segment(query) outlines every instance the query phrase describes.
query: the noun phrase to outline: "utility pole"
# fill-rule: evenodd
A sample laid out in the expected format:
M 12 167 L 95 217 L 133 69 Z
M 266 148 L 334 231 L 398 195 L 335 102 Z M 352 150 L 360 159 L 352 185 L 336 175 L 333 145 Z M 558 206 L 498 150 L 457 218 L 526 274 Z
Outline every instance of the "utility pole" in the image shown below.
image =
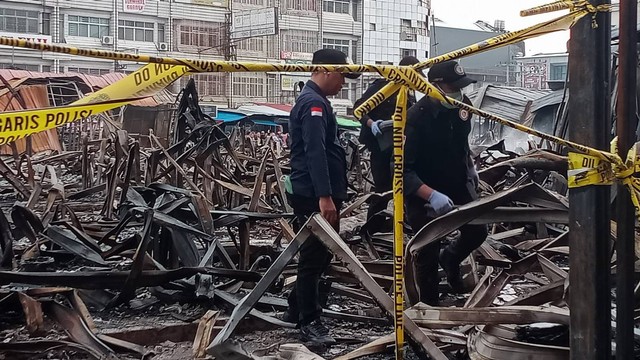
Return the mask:
M 610 186 L 590 186 L 570 189 L 569 240 L 571 249 L 570 262 L 570 273 L 569 306 L 571 310 L 570 329 L 571 360 L 602 360 L 611 358 L 611 311 L 609 274 L 610 270 Z M 610 58 L 610 12 L 598 12 L 595 17 L 597 28 L 593 27 L 591 15 L 584 16 L 572 27 L 569 49 L 569 87 L 571 95 L 569 99 L 569 137 L 572 141 L 599 149 L 608 150 L 610 137 L 610 94 L 609 90 Z M 609 0 L 592 0 L 592 5 L 610 4 Z
M 616 274 L 616 302 L 617 306 L 616 327 L 616 359 L 634 359 L 634 310 L 635 306 L 634 291 L 635 257 L 635 222 L 634 209 L 628 188 L 620 183 L 617 187 L 616 211 L 617 229 L 616 256 L 617 261 Z M 619 60 L 618 75 L 618 94 L 616 110 L 616 131 L 618 138 L 618 152 L 624 161 L 626 154 L 636 141 L 635 133 L 637 124 L 636 117 L 637 30 L 637 0 L 620 0 L 619 11 L 620 16 L 618 56 Z

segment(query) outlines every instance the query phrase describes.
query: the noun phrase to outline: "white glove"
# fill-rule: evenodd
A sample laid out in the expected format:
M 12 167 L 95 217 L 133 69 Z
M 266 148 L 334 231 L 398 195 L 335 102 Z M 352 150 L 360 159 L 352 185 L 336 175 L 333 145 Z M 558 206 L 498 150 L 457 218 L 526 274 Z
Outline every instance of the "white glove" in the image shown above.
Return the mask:
M 382 132 L 379 127 L 380 125 L 381 123 L 382 125 L 383 120 L 376 120 L 378 121 L 374 121 L 371 125 L 371 130 L 374 136 L 377 136 L 382 134 Z
M 451 199 L 447 196 L 435 190 L 433 190 L 431 195 L 428 200 L 430 207 L 434 213 L 428 215 L 436 215 L 433 217 L 439 217 L 449 212 L 454 209 L 454 204 Z

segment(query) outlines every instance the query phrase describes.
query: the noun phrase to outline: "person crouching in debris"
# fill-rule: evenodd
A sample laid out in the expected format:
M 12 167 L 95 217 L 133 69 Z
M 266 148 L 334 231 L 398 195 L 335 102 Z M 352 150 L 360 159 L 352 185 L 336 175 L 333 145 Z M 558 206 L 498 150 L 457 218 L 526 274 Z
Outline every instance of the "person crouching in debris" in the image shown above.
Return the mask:
M 290 156 L 291 175 L 285 181 L 287 196 L 296 217 L 294 228 L 297 232 L 313 213 L 319 213 L 339 232 L 339 210 L 343 202 L 347 197 L 346 154 L 339 141 L 337 120 L 327 96 L 337 95 L 345 82 L 345 77 L 356 79 L 359 74 L 318 71 L 313 74 L 300 93 L 290 115 L 289 126 L 291 143 Z M 313 237 L 305 241 L 300 250 L 297 279 L 288 299 L 289 308 L 283 317 L 285 321 L 299 324 L 303 340 L 328 345 L 336 343 L 320 320 L 321 308 L 319 304 L 319 279 L 330 263 L 332 256 L 320 239 Z M 333 49 L 323 49 L 315 52 L 312 59 L 312 64 L 348 64 L 347 56 L 340 51 Z
M 381 124 L 385 121 L 390 122 L 395 111 L 397 92 L 385 101 L 363 116 L 359 120 L 362 125 L 360 130 L 359 141 L 370 151 L 370 161 L 371 171 L 376 193 L 383 193 L 392 189 L 392 183 L 393 175 L 389 164 L 392 158 L 393 149 L 392 145 L 382 150 L 377 138 L 382 136 Z M 354 108 L 357 108 L 389 83 L 389 80 L 381 78 L 372 82 L 360 99 L 355 102 Z M 367 215 L 367 219 L 370 219 L 373 215 L 387 208 L 387 203 L 382 201 L 370 205 Z M 406 66 L 415 64 L 420 61 L 414 56 L 404 56 L 399 63 L 400 66 Z M 415 97 L 410 95 L 407 105 L 408 108 L 415 103 Z
M 416 233 L 430 221 L 453 210 L 454 204 L 459 205 L 465 204 L 477 199 L 478 175 L 470 155 L 468 136 L 471 130 L 470 113 L 453 105 L 425 96 L 408 110 L 407 117 L 405 152 L 405 197 L 408 221 Z M 460 228 L 461 237 L 440 251 L 440 241 L 430 244 L 419 253 L 416 260 L 418 282 L 420 290 L 420 301 L 437 307 L 439 298 L 438 287 L 438 261 L 446 273 L 449 284 L 454 292 L 464 292 L 460 270 L 460 263 L 483 243 L 487 235 L 486 227 L 481 225 L 466 225 Z M 461 89 L 476 82 L 467 77 L 461 66 L 455 61 L 448 61 L 434 65 L 428 72 L 428 80 L 451 98 L 470 104 L 469 98 L 463 95 Z

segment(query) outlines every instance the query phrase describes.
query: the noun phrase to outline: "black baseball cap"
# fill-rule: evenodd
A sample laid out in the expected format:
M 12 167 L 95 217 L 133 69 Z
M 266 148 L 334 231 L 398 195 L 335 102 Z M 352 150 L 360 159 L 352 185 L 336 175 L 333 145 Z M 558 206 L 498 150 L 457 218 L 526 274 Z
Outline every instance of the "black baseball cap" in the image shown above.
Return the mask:
M 410 55 L 402 58 L 399 63 L 400 66 L 406 66 L 418 64 L 420 62 L 418 58 L 414 56 L 410 56 Z M 422 70 L 417 70 L 418 73 L 424 77 L 424 74 Z
M 429 82 L 436 83 L 446 83 L 461 89 L 477 81 L 467 77 L 463 68 L 454 60 L 451 60 L 433 65 L 429 70 L 428 77 Z
M 334 49 L 320 49 L 313 53 L 312 64 L 340 65 L 351 65 L 352 63 L 345 53 L 341 51 Z M 362 74 L 358 73 L 344 73 L 345 77 L 352 79 L 356 79 Z

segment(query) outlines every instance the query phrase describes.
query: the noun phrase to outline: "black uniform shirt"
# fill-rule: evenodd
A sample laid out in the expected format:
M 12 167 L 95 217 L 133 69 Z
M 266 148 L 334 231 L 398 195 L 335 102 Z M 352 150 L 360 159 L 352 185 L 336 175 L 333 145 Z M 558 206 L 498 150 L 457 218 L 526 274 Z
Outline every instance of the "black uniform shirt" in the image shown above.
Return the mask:
M 298 97 L 290 115 L 289 128 L 291 143 L 291 173 L 290 178 L 294 194 L 314 198 L 326 196 L 331 196 L 336 199 L 343 200 L 347 199 L 346 154 L 339 141 L 337 121 L 330 103 L 317 85 L 313 81 L 308 81 Z
M 371 151 L 380 151 L 377 140 L 367 125 L 367 121 L 370 119 L 375 120 L 391 120 L 395 111 L 397 92 L 360 119 L 362 125 L 361 127 L 359 141 L 366 146 Z M 360 99 L 356 101 L 354 108 L 356 108 L 374 95 L 386 85 L 390 82 L 385 79 L 376 79 L 367 89 Z M 408 97 L 407 108 L 415 104 L 415 97 L 412 95 Z
M 471 115 L 468 111 L 460 109 L 446 109 L 438 100 L 425 96 L 407 112 L 407 116 L 405 148 L 405 195 L 412 196 L 424 184 L 451 197 L 457 197 L 462 193 L 468 192 L 466 185 L 467 181 L 467 162 L 469 154 L 468 136 L 471 129 Z M 470 100 L 465 96 L 463 102 L 471 104 Z

